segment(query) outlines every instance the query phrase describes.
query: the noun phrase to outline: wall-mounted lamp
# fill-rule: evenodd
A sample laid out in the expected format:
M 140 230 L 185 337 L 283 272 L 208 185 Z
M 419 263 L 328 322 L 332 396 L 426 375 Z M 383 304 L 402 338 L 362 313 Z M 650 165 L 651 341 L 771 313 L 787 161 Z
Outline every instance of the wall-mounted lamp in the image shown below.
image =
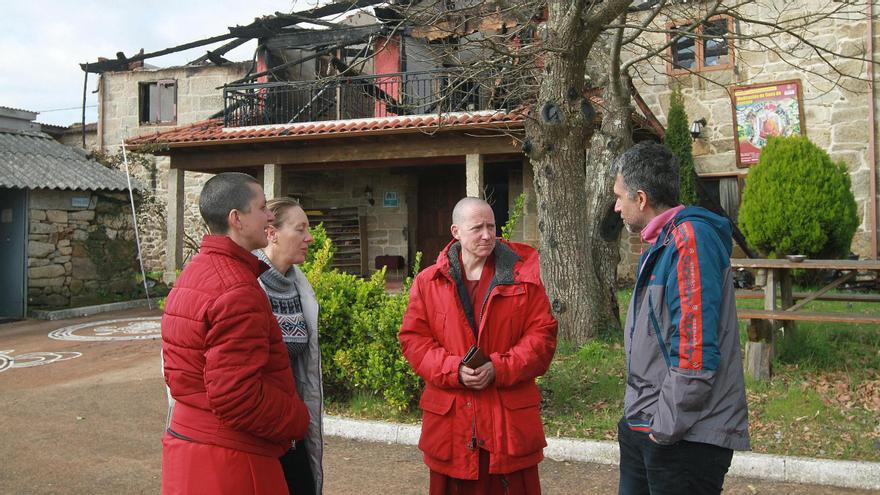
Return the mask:
M 692 122 L 690 130 L 693 140 L 695 140 L 700 137 L 703 129 L 707 124 L 706 118 L 702 118 Z
M 370 186 L 369 185 L 365 187 L 364 191 L 364 195 L 367 200 L 367 201 L 372 207 L 375 203 L 375 201 L 373 198 L 373 192 Z

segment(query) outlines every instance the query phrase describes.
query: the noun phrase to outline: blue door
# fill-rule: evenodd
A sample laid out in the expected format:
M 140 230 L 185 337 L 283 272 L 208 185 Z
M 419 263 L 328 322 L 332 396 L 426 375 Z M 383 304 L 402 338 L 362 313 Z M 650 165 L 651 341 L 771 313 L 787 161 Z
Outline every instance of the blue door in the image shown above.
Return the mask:
M 25 311 L 26 227 L 27 217 L 26 213 L 27 195 L 26 190 L 0 188 L 0 321 L 9 318 L 23 318 Z

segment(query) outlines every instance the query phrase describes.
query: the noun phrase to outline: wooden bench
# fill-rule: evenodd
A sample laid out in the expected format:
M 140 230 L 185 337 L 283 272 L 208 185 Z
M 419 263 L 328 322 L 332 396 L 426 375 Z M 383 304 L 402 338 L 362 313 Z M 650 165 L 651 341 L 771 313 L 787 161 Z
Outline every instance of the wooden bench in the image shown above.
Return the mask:
M 786 322 L 789 331 L 795 330 L 796 321 L 831 322 L 863 324 L 880 324 L 880 315 L 868 314 L 813 312 L 801 310 L 814 300 L 842 300 L 852 302 L 880 302 L 876 294 L 835 294 L 830 292 L 857 276 L 859 272 L 880 272 L 880 260 L 837 260 L 809 259 L 797 262 L 787 259 L 731 259 L 731 267 L 735 269 L 762 269 L 767 276 L 762 291 L 738 291 L 737 298 L 761 298 L 764 302 L 764 309 L 738 309 L 739 319 L 748 321 L 748 332 L 749 340 L 746 344 L 746 371 L 757 380 L 769 379 L 771 375 L 771 360 L 774 342 L 774 328 Z M 837 270 L 842 274 L 834 281 L 817 290 L 797 293 L 793 291 L 791 272 L 795 270 L 817 270 L 821 269 Z M 782 310 L 777 305 L 777 299 L 781 303 Z
M 866 293 L 826 293 L 813 298 L 817 300 L 833 301 L 856 302 L 880 302 L 880 294 Z M 736 290 L 736 297 L 740 299 L 764 299 L 765 295 L 763 290 Z M 810 298 L 813 294 L 802 292 L 794 292 L 792 296 L 794 300 L 800 300 Z
M 737 309 L 738 319 L 748 320 L 747 331 L 748 336 L 747 351 L 751 348 L 751 352 L 746 352 L 746 371 L 757 380 L 769 379 L 771 375 L 771 360 L 772 354 L 774 325 L 786 321 L 831 322 L 865 324 L 880 324 L 880 315 L 871 314 L 818 312 L 754 309 Z
M 773 320 L 796 321 L 827 322 L 853 323 L 870 324 L 880 324 L 880 315 L 870 314 L 848 313 L 811 312 L 803 311 L 769 310 L 762 309 L 737 309 L 738 319 L 749 320 Z

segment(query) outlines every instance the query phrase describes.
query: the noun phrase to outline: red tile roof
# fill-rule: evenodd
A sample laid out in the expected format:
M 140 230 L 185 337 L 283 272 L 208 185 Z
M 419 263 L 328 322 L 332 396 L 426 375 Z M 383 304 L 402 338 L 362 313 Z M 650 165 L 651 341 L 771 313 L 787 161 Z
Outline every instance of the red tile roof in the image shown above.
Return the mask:
M 196 146 L 203 144 L 291 140 L 321 137 L 341 137 L 382 134 L 402 132 L 417 132 L 432 128 L 439 130 L 444 128 L 451 129 L 521 127 L 526 116 L 521 112 L 487 111 L 470 113 L 453 113 L 440 115 L 400 116 L 360 119 L 224 128 L 222 118 L 211 119 L 153 134 L 142 135 L 128 140 L 127 145 L 135 147 L 150 144 L 164 144 L 174 147 Z

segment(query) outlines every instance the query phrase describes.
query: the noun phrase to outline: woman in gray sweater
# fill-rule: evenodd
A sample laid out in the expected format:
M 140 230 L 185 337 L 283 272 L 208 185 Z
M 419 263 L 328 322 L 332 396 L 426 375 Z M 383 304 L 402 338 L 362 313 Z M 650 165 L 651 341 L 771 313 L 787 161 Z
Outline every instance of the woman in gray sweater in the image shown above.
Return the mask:
M 308 407 L 311 419 L 307 435 L 302 441 L 297 441 L 285 455 L 280 458 L 290 493 L 298 495 L 311 494 L 318 495 L 322 493 L 323 474 L 322 469 L 323 442 L 322 433 L 322 391 L 320 353 L 317 328 L 318 316 L 318 306 L 313 289 L 301 270 L 297 266 L 305 261 L 309 246 L 314 240 L 310 234 L 308 218 L 301 206 L 292 198 L 281 198 L 268 201 L 267 206 L 275 216 L 275 222 L 267 228 L 269 244 L 262 250 L 255 251 L 256 255 L 271 267 L 260 276 L 259 281 L 269 298 L 273 312 L 278 320 L 289 355 L 298 393 Z

